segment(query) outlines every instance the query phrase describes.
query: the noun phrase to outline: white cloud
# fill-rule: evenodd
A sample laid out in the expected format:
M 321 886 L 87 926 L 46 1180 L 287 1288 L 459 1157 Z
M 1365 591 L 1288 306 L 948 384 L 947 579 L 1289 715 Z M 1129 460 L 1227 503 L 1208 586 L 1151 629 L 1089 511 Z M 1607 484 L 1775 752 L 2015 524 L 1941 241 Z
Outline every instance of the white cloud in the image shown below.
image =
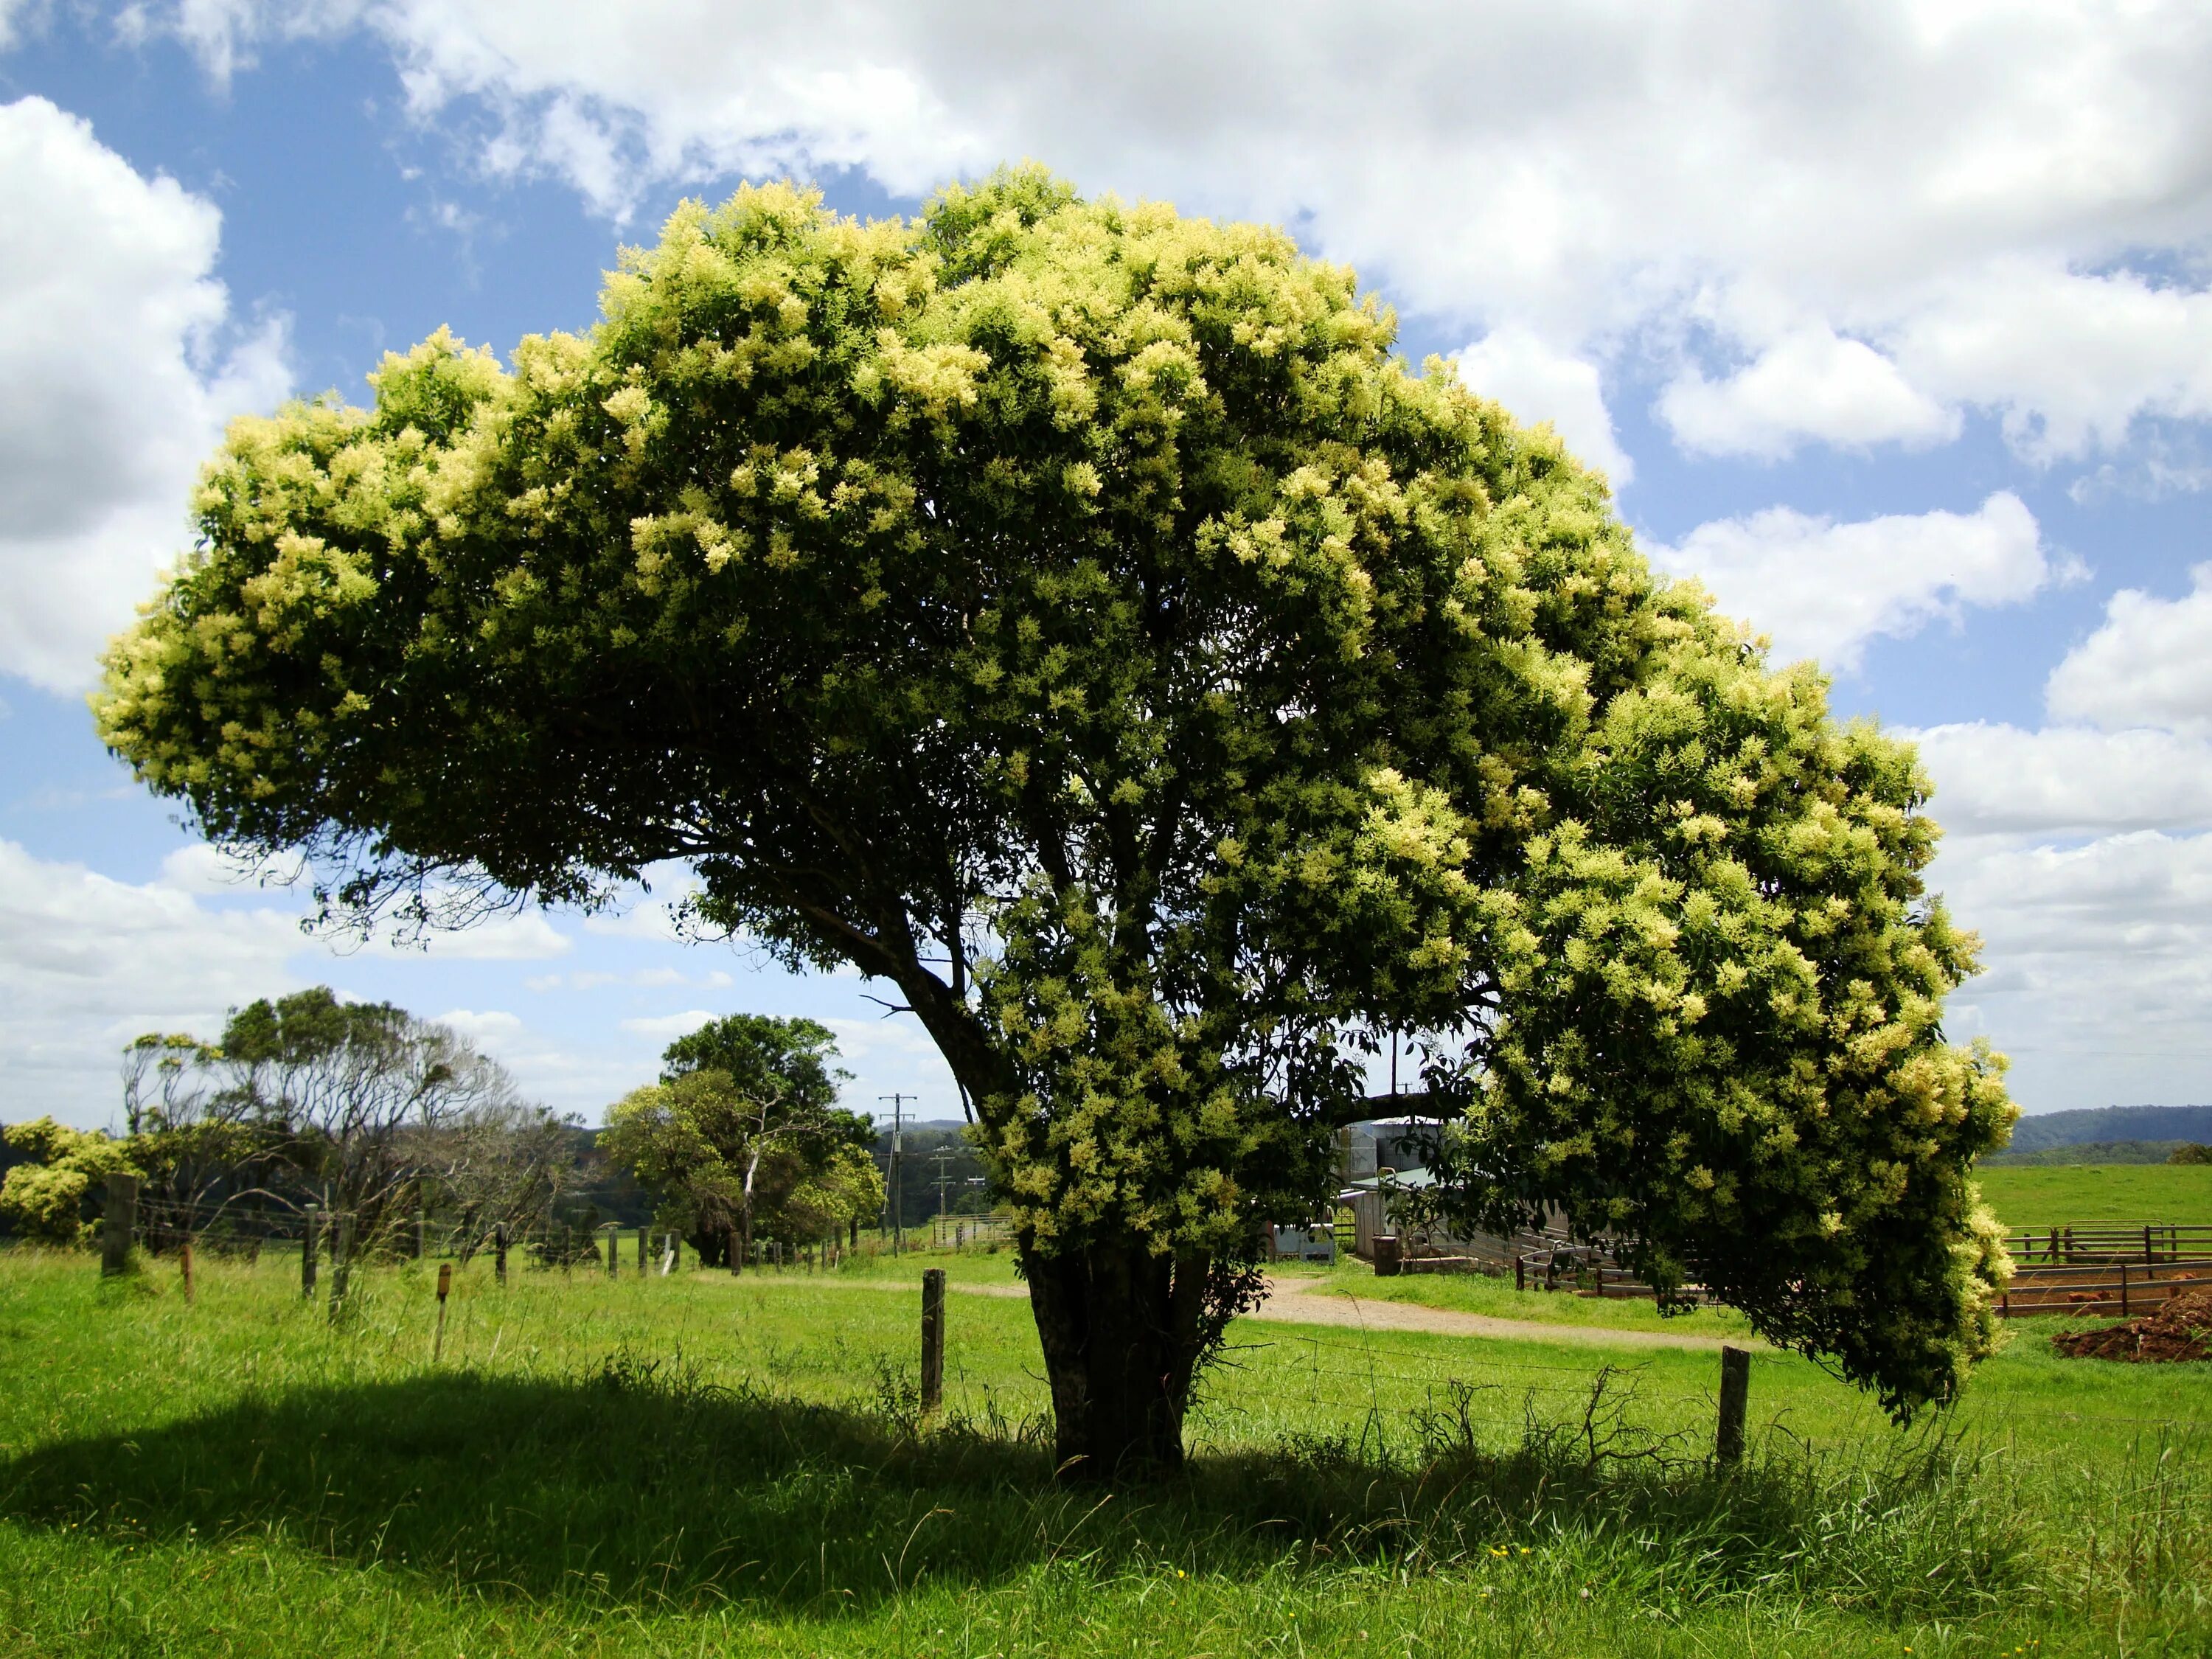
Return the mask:
M 425 956 L 434 960 L 528 961 L 563 956 L 574 949 L 574 941 L 538 911 L 527 911 L 499 915 L 465 928 L 428 933 L 422 940 L 399 944 L 380 938 L 367 946 L 381 953 L 407 957 Z
M 45 0 L 0 0 L 0 51 L 16 45 L 21 23 L 27 21 L 35 27 L 42 20 L 46 9 Z
M 2200 420 L 2212 416 L 2212 292 L 2154 283 L 2130 270 L 2087 275 L 2028 259 L 2007 259 L 1972 277 L 1949 276 L 1892 329 L 1899 359 L 1915 381 L 1941 398 L 1996 410 L 2014 447 L 2033 459 L 2049 461 L 2120 447 L 2136 422 L 2148 416 Z
M 2054 714 L 2109 727 L 2155 723 L 2201 736 L 2212 735 L 2212 562 L 2194 568 L 2192 592 L 2177 600 L 2164 600 L 2139 590 L 2122 590 L 2109 600 L 2104 623 L 2058 665 L 2046 683 L 2046 702 Z
M 2107 836 L 2076 847 L 1969 839 L 1944 850 L 1931 874 L 1960 921 L 1984 936 L 1988 971 L 1954 997 L 1949 1023 L 1954 1036 L 1984 1033 L 2014 1057 L 2014 1091 L 2030 1110 L 2152 1100 L 2202 1100 L 2212 1063 L 2212 835 L 2179 836 L 2148 830 Z
M 290 963 L 307 946 L 291 915 L 267 908 L 210 908 L 161 882 L 137 884 L 115 881 L 77 865 L 41 860 L 14 842 L 0 841 L 0 1069 L 6 1076 L 5 1117 L 10 1120 L 50 1112 L 80 1123 L 105 1123 L 117 1104 L 116 1066 L 122 1045 L 147 1030 L 185 1030 L 207 1037 L 217 1034 L 228 1007 L 295 988 L 302 981 Z
M 1474 391 L 1503 404 L 1524 423 L 1549 422 L 1577 458 L 1603 471 L 1616 490 L 1626 486 L 1634 477 L 1633 462 L 1620 446 L 1604 399 L 1600 373 L 1595 364 L 1551 347 L 1524 326 L 1511 325 L 1497 329 L 1464 349 L 1455 360 L 1461 378 Z
M 2212 742 L 2154 727 L 2106 732 L 2072 726 L 2027 730 L 2005 724 L 1971 722 L 1894 732 L 1914 742 L 1937 787 L 1931 811 L 1951 834 L 2064 836 L 2145 829 L 2185 830 L 2212 827 Z
M 658 1042 L 665 1042 L 690 1034 L 720 1017 L 713 1012 L 695 1009 L 663 1016 L 628 1018 L 620 1022 L 622 1030 Z
M 595 969 L 532 976 L 525 981 L 526 989 L 540 994 L 562 990 L 584 992 L 617 985 L 645 989 L 657 989 L 692 985 L 710 989 L 726 989 L 736 983 L 732 975 L 718 969 L 699 975 L 689 975 L 678 969 L 665 966 L 633 970 L 627 973 Z
M 1956 437 L 1960 418 L 1910 385 L 1895 363 L 1860 340 L 1841 337 L 1824 325 L 1796 331 L 1765 348 L 1751 364 L 1719 383 L 1689 368 L 1663 392 L 1657 410 L 1681 446 L 1694 452 L 1778 459 L 1808 440 L 1860 448 L 1891 440 L 1920 447 Z
M 2136 1101 L 2204 1099 L 2212 1055 L 2212 734 L 2202 721 L 2160 726 L 2057 725 L 2035 731 L 1975 722 L 1910 732 L 1937 787 L 1932 811 L 1951 833 L 1929 876 L 1960 921 L 1984 936 L 1987 971 L 1953 1000 L 1954 1035 L 1987 1034 L 2015 1056 L 2014 1091 L 2032 1109 Z M 2157 659 L 2185 656 L 2170 634 L 2174 606 L 2124 594 L 2116 599 L 2108 668 L 2132 648 L 2145 653 L 2157 685 Z M 2160 709 L 2156 695 L 2128 708 L 2112 694 L 2128 684 L 2091 661 L 2092 673 L 2052 675 L 2048 698 L 2055 713 L 2120 717 Z
M 2144 274 L 2200 254 L 2212 232 L 2202 161 L 2212 146 L 2212 12 L 2191 1 L 1929 7 L 1917 0 L 1817 0 L 1762 13 L 1753 27 L 1733 0 L 1573 0 L 1554 6 L 1247 0 L 1170 9 L 1117 4 L 1040 9 L 981 0 L 922 7 L 860 0 L 824 7 L 638 0 L 616 9 L 580 0 L 397 0 L 381 6 L 179 0 L 144 15 L 185 38 L 220 72 L 266 35 L 368 27 L 386 42 L 422 119 L 459 115 L 492 171 L 563 178 L 609 215 L 666 180 L 851 167 L 905 194 L 1011 157 L 1037 155 L 1095 189 L 1170 198 L 1192 209 L 1291 222 L 1322 253 L 1354 261 L 1415 311 L 1533 333 L 1567 353 L 1700 327 L 1723 359 L 1686 375 L 1674 406 L 1690 441 L 1759 454 L 1809 440 L 1855 445 L 1940 439 L 1966 406 L 1998 412 L 2025 452 L 2047 459 L 2118 441 L 2139 415 L 2207 413 L 2206 291 Z
M 188 489 L 229 414 L 276 402 L 289 385 L 282 321 L 266 322 L 222 351 L 234 324 L 224 288 L 212 278 L 221 225 L 216 208 L 164 177 L 148 180 L 96 140 L 88 125 L 37 97 L 0 106 L 0 667 L 62 691 L 88 684 L 98 649 L 151 592 L 157 574 L 188 542 Z
M 574 950 L 574 941 L 538 910 L 524 910 L 501 913 L 464 928 L 431 933 L 400 942 L 382 933 L 365 941 L 341 931 L 328 941 L 343 954 L 363 950 L 381 956 L 442 960 L 527 961 L 562 957 Z M 161 885 L 179 892 L 202 896 L 285 895 L 296 888 L 300 866 L 278 863 L 264 871 L 231 857 L 210 843 L 193 842 L 174 849 L 163 859 L 159 878 Z
M 1970 515 L 1942 511 L 1843 523 L 1781 507 L 1698 526 L 1674 547 L 1646 544 L 1654 564 L 1674 574 L 1697 577 L 1716 593 L 1723 611 L 1771 635 L 1778 659 L 1814 657 L 1834 670 L 1854 669 L 1868 641 L 1877 635 L 1906 637 L 1936 618 L 1956 617 L 1965 607 L 2016 604 L 2071 572 L 2045 549 L 2036 520 L 2016 495 L 2000 491 Z
M 458 1007 L 435 1016 L 436 1022 L 452 1028 L 481 1049 L 488 1049 L 501 1040 L 512 1040 L 525 1030 L 523 1020 L 514 1013 L 497 1010 L 478 1011 Z
M 265 890 L 281 891 L 291 886 L 296 866 L 279 863 L 264 871 L 226 854 L 220 848 L 205 842 L 194 842 L 175 848 L 162 859 L 159 879 L 162 884 L 180 892 L 205 896 L 243 894 Z

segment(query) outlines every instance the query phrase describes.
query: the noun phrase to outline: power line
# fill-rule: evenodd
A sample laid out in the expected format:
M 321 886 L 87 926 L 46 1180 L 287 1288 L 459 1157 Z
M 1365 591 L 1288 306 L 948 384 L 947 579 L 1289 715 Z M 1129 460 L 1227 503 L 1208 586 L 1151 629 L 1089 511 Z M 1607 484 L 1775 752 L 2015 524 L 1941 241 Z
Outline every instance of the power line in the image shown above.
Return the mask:
M 889 1159 L 889 1204 L 891 1212 L 895 1256 L 902 1254 L 902 1195 L 900 1184 L 903 1099 L 908 1098 L 900 1091 L 878 1097 L 879 1101 L 890 1100 L 894 1107 L 894 1121 Z

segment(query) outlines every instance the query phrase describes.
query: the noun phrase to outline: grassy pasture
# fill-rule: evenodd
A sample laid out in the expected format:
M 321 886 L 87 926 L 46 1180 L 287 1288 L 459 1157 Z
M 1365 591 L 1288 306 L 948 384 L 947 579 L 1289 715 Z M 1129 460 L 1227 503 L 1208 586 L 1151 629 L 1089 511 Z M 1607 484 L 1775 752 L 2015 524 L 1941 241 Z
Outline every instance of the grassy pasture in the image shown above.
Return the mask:
M 945 1418 L 918 1424 L 912 1398 L 919 1261 L 874 1262 L 833 1275 L 685 1275 L 666 1281 L 520 1272 L 503 1291 L 480 1263 L 458 1276 L 442 1364 L 432 1365 L 430 1275 L 408 1266 L 371 1273 L 340 1328 L 299 1301 L 291 1269 L 202 1262 L 198 1304 L 186 1306 L 165 1263 L 134 1283 L 100 1285 L 86 1258 L 0 1256 L 0 1654 L 1294 1654 L 1476 1655 L 2203 1653 L 2212 1626 L 2212 1455 L 2204 1368 L 2088 1367 L 2021 1334 L 1951 1413 L 1905 1432 L 1802 1358 L 1762 1352 L 1753 1369 L 1753 1456 L 1733 1479 L 1708 1470 L 1713 1357 L 1248 1322 L 1194 1425 L 1194 1467 L 1176 1484 L 1107 1497 L 1051 1483 L 1035 1339 L 1020 1300 L 982 1292 L 1010 1279 L 1004 1256 L 955 1263 Z
M 2212 1224 L 2212 1165 L 2092 1165 L 1981 1167 L 1976 1177 L 1989 1204 L 2010 1228 L 2016 1230 L 2092 1221 L 2164 1222 L 2179 1224 Z

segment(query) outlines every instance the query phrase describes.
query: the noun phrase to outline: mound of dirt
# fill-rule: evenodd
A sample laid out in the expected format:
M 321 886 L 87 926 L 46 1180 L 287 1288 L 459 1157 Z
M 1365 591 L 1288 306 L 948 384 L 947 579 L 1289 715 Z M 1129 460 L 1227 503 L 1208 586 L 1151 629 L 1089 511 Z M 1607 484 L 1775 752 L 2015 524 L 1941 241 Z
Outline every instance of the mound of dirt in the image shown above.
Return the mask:
M 2195 1291 L 2168 1300 L 2157 1312 L 2096 1330 L 2059 1334 L 2052 1339 L 2054 1347 L 2063 1355 L 2144 1363 L 2212 1359 L 2212 1291 Z

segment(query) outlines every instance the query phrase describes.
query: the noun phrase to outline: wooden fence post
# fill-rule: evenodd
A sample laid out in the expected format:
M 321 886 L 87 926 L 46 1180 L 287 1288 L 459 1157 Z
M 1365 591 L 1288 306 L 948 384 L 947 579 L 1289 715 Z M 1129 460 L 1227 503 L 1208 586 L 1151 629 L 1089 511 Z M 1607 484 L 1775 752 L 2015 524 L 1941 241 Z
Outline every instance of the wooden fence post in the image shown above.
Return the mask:
M 339 1319 L 349 1292 L 350 1261 L 352 1253 L 355 1218 L 350 1212 L 341 1212 L 331 1217 L 333 1279 L 328 1315 L 333 1323 Z
M 507 1279 L 508 1227 L 503 1221 L 495 1226 L 494 1234 L 495 1279 L 498 1284 L 504 1286 Z
M 619 1267 L 619 1228 L 610 1224 L 607 1234 L 606 1247 L 606 1265 L 608 1276 L 611 1279 L 618 1278 Z
M 1724 1469 L 1740 1464 L 1744 1450 L 1750 1351 L 1732 1346 L 1724 1346 L 1722 1351 L 1722 1376 L 1716 1447 L 1717 1462 Z
M 2127 1317 L 2130 1313 L 2128 1266 L 2123 1261 L 2119 1267 L 2119 1285 L 2122 1317 Z
M 641 1224 L 637 1236 L 637 1272 L 641 1278 L 646 1277 L 648 1270 L 648 1239 L 649 1227 Z
M 128 1272 L 136 1218 L 138 1178 L 134 1175 L 112 1172 L 106 1180 L 106 1197 L 101 1229 L 102 1256 L 101 1273 L 103 1277 L 118 1276 Z
M 943 1376 L 944 1324 L 945 1273 L 942 1268 L 930 1268 L 924 1272 L 922 1285 L 921 1404 L 924 1414 L 934 1413 L 941 1405 Z
M 725 1241 L 728 1270 L 732 1277 L 741 1276 L 744 1265 L 744 1246 L 738 1228 L 732 1226 L 725 1229 Z
M 443 1335 L 446 1323 L 447 1304 L 452 1282 L 452 1264 L 441 1263 L 436 1285 L 437 1315 L 435 1335 L 434 1342 L 434 1364 L 441 1361 Z
M 426 1217 L 419 1207 L 413 1218 L 413 1258 L 417 1261 L 425 1259 L 427 1253 Z
M 179 1243 L 179 1261 L 184 1294 L 187 1305 L 192 1305 L 195 1297 L 193 1239 L 188 1230 L 184 1234 Z
M 303 1208 L 303 1246 L 301 1261 L 301 1294 L 311 1300 L 315 1294 L 319 1214 L 319 1206 L 309 1202 Z

